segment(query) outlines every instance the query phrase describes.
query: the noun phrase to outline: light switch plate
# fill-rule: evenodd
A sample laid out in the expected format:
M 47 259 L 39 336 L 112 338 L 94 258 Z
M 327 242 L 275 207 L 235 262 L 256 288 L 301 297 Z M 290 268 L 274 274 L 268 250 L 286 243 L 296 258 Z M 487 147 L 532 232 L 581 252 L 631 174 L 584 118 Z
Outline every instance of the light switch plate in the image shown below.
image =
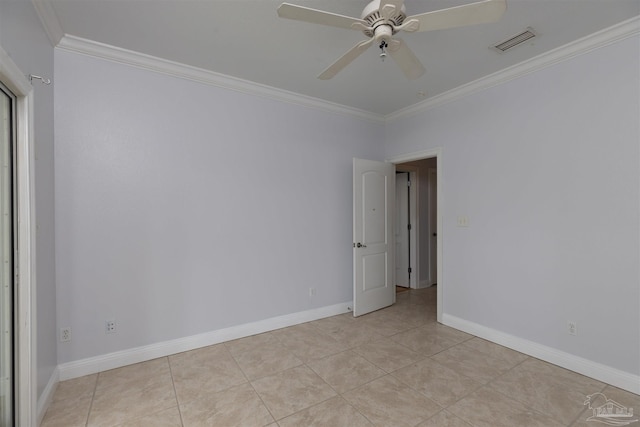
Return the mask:
M 469 227 L 469 218 L 466 216 L 458 216 L 457 221 L 457 226 L 460 227 Z

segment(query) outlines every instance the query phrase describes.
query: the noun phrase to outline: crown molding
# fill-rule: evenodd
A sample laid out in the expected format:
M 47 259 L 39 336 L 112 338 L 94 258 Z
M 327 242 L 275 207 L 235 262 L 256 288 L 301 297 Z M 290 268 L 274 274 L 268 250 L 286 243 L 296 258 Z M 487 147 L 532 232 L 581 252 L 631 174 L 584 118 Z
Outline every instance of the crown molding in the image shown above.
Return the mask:
M 280 89 L 238 78 L 129 50 L 69 35 L 64 35 L 56 15 L 48 0 L 32 0 L 48 35 L 59 49 L 100 58 L 152 71 L 223 88 L 343 115 L 347 115 L 375 122 L 384 122 L 410 116 L 459 99 L 518 78 L 580 55 L 584 54 L 640 33 L 640 15 L 572 42 L 507 68 L 491 74 L 387 115 L 383 115 Z
M 50 1 L 46 0 L 31 0 L 34 7 L 44 29 L 53 47 L 56 47 L 64 35 L 63 29 Z
M 79 53 L 132 66 L 143 69 L 197 82 L 245 93 L 343 115 L 348 115 L 374 122 L 384 122 L 384 116 L 312 97 L 230 76 L 141 53 L 97 42 L 69 35 L 64 35 L 56 47 L 65 51 Z
M 517 64 L 458 87 L 408 107 L 396 111 L 384 116 L 386 122 L 410 116 L 441 105 L 454 101 L 481 91 L 507 82 L 577 56 L 584 54 L 635 35 L 640 34 L 640 15 L 577 40 Z

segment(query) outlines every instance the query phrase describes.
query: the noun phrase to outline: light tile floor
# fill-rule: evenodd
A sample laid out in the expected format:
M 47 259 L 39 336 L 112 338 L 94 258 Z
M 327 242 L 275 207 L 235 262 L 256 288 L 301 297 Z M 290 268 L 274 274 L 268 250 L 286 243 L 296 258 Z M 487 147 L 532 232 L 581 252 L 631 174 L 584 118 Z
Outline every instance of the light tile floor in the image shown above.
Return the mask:
M 107 426 L 207 426 L 236 427 L 267 426 L 274 427 L 347 426 L 492 427 L 557 426 L 594 427 L 602 424 L 586 420 L 592 413 L 584 404 L 587 395 L 600 392 L 619 403 L 640 412 L 640 396 L 613 387 L 436 323 L 436 288 L 398 293 L 395 306 L 357 318 L 345 314 L 125 367 L 60 383 L 42 423 L 42 427 Z

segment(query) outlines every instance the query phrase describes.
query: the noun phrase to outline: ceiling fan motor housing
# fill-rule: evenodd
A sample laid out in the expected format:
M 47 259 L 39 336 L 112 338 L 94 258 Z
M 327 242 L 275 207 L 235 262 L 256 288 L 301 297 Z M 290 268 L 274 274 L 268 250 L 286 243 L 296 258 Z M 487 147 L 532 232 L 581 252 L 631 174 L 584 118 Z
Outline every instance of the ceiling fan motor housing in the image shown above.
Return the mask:
M 374 29 L 374 37 L 375 41 L 379 43 L 384 42 L 388 42 L 392 36 L 395 32 L 390 25 L 383 24 L 378 26 Z
M 373 0 L 366 6 L 361 15 L 361 19 L 367 22 L 368 26 L 372 28 L 372 30 L 364 30 L 363 33 L 368 37 L 375 37 L 377 42 L 384 39 L 388 39 L 396 32 L 393 27 L 397 27 L 403 24 L 406 17 L 406 11 L 404 3 L 399 11 L 397 9 L 389 18 L 389 23 L 394 26 L 388 25 L 385 19 L 380 12 L 381 0 Z

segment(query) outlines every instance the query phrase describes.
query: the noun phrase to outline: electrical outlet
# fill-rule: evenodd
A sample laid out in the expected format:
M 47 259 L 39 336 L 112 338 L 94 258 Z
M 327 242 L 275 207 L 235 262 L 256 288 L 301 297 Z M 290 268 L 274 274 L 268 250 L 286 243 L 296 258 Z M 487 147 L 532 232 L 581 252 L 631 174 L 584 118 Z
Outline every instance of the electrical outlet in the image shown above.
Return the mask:
M 105 320 L 105 333 L 107 334 L 111 334 L 116 333 L 116 323 L 115 319 L 108 319 L 110 320 Z
M 71 341 L 71 329 L 70 327 L 66 327 L 64 328 L 60 328 L 60 342 L 67 342 Z
M 316 289 L 314 288 L 309 288 L 309 296 L 311 296 L 311 297 L 316 295 Z
M 568 321 L 568 333 L 571 335 L 576 336 L 577 334 L 577 323 L 574 321 Z
M 469 218 L 466 216 L 458 216 L 457 221 L 457 226 L 460 227 L 469 227 Z

